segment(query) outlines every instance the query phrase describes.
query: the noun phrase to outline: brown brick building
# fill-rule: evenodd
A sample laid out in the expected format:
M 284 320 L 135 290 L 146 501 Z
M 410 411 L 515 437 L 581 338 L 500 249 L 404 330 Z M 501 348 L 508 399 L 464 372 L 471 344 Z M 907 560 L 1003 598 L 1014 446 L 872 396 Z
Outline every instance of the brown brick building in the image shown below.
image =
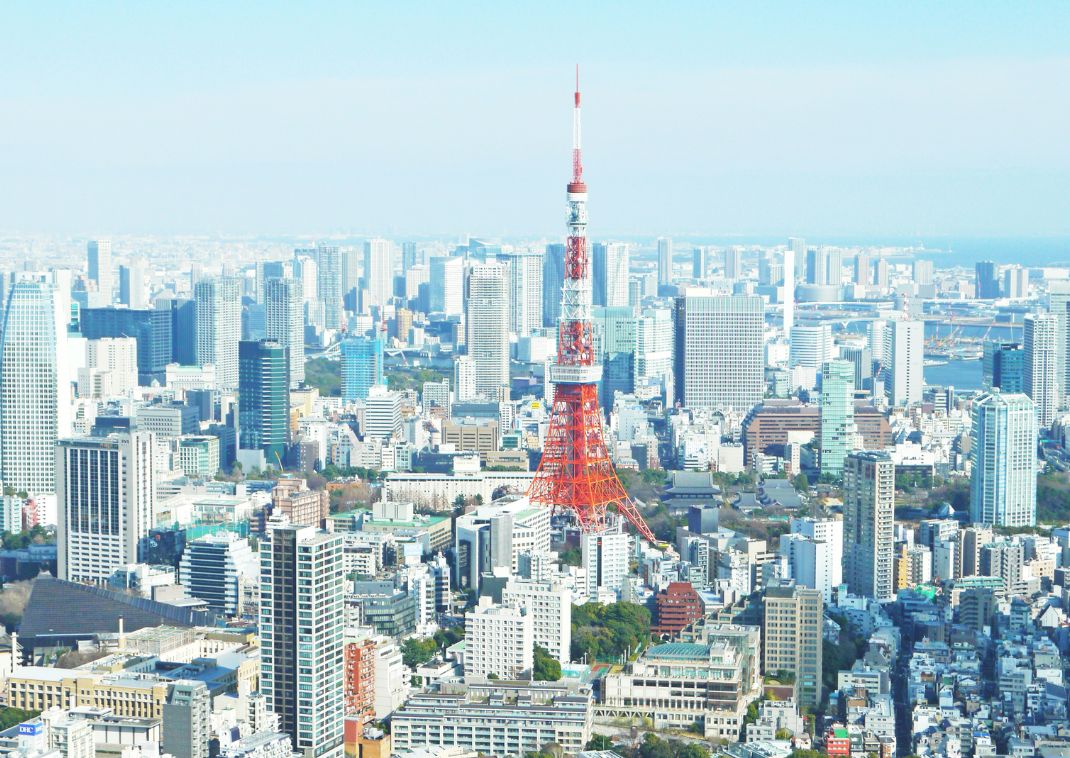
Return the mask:
M 689 582 L 671 582 L 665 590 L 655 596 L 655 623 L 652 630 L 655 635 L 674 638 L 688 625 L 702 618 L 704 614 L 704 605 L 698 593 Z
M 745 463 L 749 465 L 755 453 L 772 453 L 771 448 L 786 445 L 789 432 L 811 432 L 817 436 L 820 431 L 820 413 L 817 405 L 804 405 L 797 400 L 766 400 L 763 404 L 753 409 L 744 421 L 743 430 Z M 882 450 L 892 444 L 891 428 L 884 414 L 878 408 L 856 401 L 854 410 L 856 426 L 863 439 L 863 444 L 866 450 Z

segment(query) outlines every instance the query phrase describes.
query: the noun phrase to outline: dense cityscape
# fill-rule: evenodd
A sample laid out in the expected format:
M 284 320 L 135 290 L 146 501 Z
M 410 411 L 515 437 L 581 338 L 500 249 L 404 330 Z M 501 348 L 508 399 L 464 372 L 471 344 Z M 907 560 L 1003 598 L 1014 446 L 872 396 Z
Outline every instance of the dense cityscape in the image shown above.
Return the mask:
M 555 198 L 563 214 L 523 222 L 543 233 L 405 233 L 369 204 L 321 232 L 278 234 L 296 215 L 256 233 L 116 231 L 115 215 L 96 232 L 0 231 L 0 756 L 36 758 L 1064 758 L 1070 756 L 1070 249 L 1067 236 L 816 234 L 703 234 L 636 216 L 637 233 L 621 234 L 620 182 L 605 178 L 604 144 L 629 125 L 605 115 L 581 129 L 587 98 L 609 97 L 554 52 L 553 140 L 530 142 L 534 162 L 555 167 L 553 183 L 505 164 L 508 182 Z M 373 160 L 358 180 L 391 196 L 419 231 L 422 196 L 397 149 L 378 131 L 383 159 L 415 186 L 398 194 Z M 175 227 L 227 181 L 205 157 L 189 206 L 175 193 Z M 454 140 L 434 87 L 452 87 L 445 75 L 426 84 L 428 143 Z M 458 142 L 455 166 L 476 164 L 482 193 L 517 198 L 489 177 L 496 148 L 472 155 Z M 11 184 L 37 192 L 20 161 L 30 142 L 9 141 Z M 479 106 L 498 120 L 521 99 L 487 86 Z M 54 203 L 55 230 L 83 208 L 60 199 L 84 167 L 73 166 Z M 242 77 L 256 79 L 253 47 L 235 41 Z M 182 110 L 227 112 L 228 104 L 189 97 Z M 11 195 L 0 203 L 0 229 L 30 229 L 14 222 Z M 360 45 L 372 51 L 381 18 L 371 13 Z M 460 10 L 447 14 L 479 37 L 480 21 Z M 425 53 L 415 19 L 406 62 Z M 439 189 L 446 209 L 464 194 L 461 183 Z M 271 46 L 271 59 L 299 60 L 296 47 Z M 822 110 L 784 103 L 801 124 Z M 285 39 L 315 39 L 285 17 Z M 633 191 L 674 198 L 668 181 Z M 159 112 L 136 126 L 162 135 Z M 911 87 L 941 89 L 917 71 Z M 406 136 L 412 120 L 382 118 Z M 485 50 L 449 53 L 501 55 L 485 34 Z M 532 52 L 516 29 L 516 58 Z M 341 122 L 331 102 L 316 117 Z M 902 209 L 888 194 L 890 224 Z

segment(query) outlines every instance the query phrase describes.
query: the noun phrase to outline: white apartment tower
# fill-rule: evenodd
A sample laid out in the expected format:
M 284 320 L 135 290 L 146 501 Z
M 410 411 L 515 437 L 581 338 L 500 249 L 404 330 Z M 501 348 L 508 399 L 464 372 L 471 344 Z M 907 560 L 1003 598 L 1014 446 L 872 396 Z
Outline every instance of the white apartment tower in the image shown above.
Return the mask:
M 543 253 L 535 250 L 516 250 L 500 253 L 497 258 L 506 268 L 509 303 L 509 329 L 518 336 L 529 336 L 535 331 L 541 329 L 543 320 L 542 281 Z
M 553 657 L 563 664 L 570 662 L 572 593 L 569 588 L 552 581 L 533 581 L 510 579 L 502 595 L 502 605 L 526 608 L 532 616 L 534 644 L 542 646 Z
M 884 352 L 887 363 L 886 391 L 889 403 L 893 406 L 903 407 L 917 404 L 922 401 L 924 354 L 924 323 L 919 321 L 897 320 L 887 322 L 885 330 L 885 347 Z
M 466 320 L 466 349 L 473 362 L 476 394 L 485 400 L 496 401 L 500 387 L 509 385 L 509 325 L 505 270 L 501 263 L 486 263 L 473 266 L 468 277 Z
M 299 281 L 289 278 L 269 278 L 265 284 L 265 318 L 266 338 L 276 342 L 287 350 L 289 362 L 289 388 L 296 389 L 304 380 L 305 367 L 304 352 L 304 334 L 303 295 Z
M 430 258 L 429 304 L 430 312 L 441 313 L 448 317 L 462 315 L 464 307 L 464 260 L 459 257 L 438 256 Z
M 117 568 L 140 561 L 139 546 L 155 523 L 155 469 L 153 463 L 155 436 L 152 432 L 136 431 L 103 437 L 59 440 L 54 453 L 58 519 L 57 533 L 59 578 L 71 581 L 104 584 Z
M 368 311 L 371 306 L 380 309 L 391 299 L 393 291 L 394 261 L 394 246 L 390 241 L 383 239 L 371 239 L 364 242 L 364 291 L 363 296 L 364 312 Z
M 476 398 L 475 368 L 472 357 L 468 355 L 456 356 L 454 363 L 454 398 L 456 402 L 469 402 Z
M 465 620 L 465 642 L 464 673 L 466 678 L 495 676 L 500 679 L 514 680 L 533 668 L 534 642 L 534 626 L 532 613 L 524 606 L 495 606 L 490 597 L 484 596 L 476 607 L 467 613 Z
M 629 561 L 629 535 L 620 530 L 619 526 L 601 533 L 582 533 L 581 538 L 581 547 L 582 563 L 585 573 L 587 596 L 592 600 L 597 600 L 601 594 L 619 594 L 627 578 Z
M 593 250 L 593 276 L 594 304 L 609 307 L 628 307 L 628 293 L 630 268 L 630 253 L 629 244 L 622 242 L 595 243 Z
M 1059 318 L 1053 314 L 1038 313 L 1026 315 L 1024 325 L 1024 389 L 1035 405 L 1038 424 L 1043 428 L 1050 427 L 1062 400 L 1061 365 L 1063 354 L 1059 331 Z
M 241 338 L 241 283 L 235 278 L 227 276 L 199 280 L 194 289 L 196 305 L 196 360 L 199 365 L 214 364 L 219 388 L 226 390 L 236 389 L 238 385 L 238 344 Z
M 261 570 L 260 574 L 261 690 L 271 711 L 279 716 L 281 730 L 290 734 L 294 749 L 308 758 L 326 755 L 340 755 L 343 738 L 344 609 L 345 579 L 342 535 L 324 532 L 311 527 L 272 522 L 268 529 L 268 538 L 260 547 Z
M 671 238 L 666 238 L 657 238 L 658 271 L 658 283 L 659 287 L 671 285 L 672 281 L 673 247 L 673 242 Z
M 19 281 L 9 290 L 0 347 L 0 477 L 6 487 L 34 494 L 55 492 L 55 443 L 57 438 L 59 390 L 58 383 L 56 322 L 52 289 L 42 281 Z
M 1033 526 L 1036 521 L 1037 418 L 1034 404 L 1025 394 L 997 392 L 983 396 L 974 402 L 971 454 L 972 462 L 970 512 L 970 522 L 1005 527 Z

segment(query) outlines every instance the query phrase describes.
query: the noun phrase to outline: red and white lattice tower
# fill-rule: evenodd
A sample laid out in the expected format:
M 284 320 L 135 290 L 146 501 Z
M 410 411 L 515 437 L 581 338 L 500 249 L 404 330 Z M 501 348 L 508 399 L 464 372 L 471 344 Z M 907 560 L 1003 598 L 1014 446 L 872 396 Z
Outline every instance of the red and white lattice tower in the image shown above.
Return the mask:
M 549 428 L 544 442 L 542 460 L 527 494 L 532 502 L 572 512 L 584 533 L 605 531 L 607 511 L 613 508 L 633 525 L 642 537 L 655 543 L 654 536 L 621 484 L 607 450 L 598 399 L 597 385 L 603 369 L 595 361 L 593 342 L 591 264 L 586 233 L 587 221 L 587 188 L 582 177 L 579 80 L 577 68 L 573 123 L 573 172 L 567 188 L 569 234 L 566 247 L 557 359 L 551 370 L 551 380 L 554 386 Z

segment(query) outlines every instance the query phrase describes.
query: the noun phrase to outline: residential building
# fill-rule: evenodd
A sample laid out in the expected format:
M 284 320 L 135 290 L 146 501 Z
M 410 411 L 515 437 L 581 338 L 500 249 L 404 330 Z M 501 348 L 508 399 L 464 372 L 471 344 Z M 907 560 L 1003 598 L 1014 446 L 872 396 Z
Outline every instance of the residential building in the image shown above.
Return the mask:
M 290 477 L 278 479 L 272 491 L 271 516 L 284 516 L 289 523 L 320 528 L 329 514 L 329 494 L 324 490 L 310 490 L 305 479 Z
M 343 537 L 307 527 L 282 523 L 269 525 L 267 541 L 261 544 L 260 632 L 261 636 L 261 692 L 265 695 L 268 707 L 280 718 L 281 729 L 291 736 L 295 749 L 309 756 L 338 755 L 343 738 L 344 696 L 343 608 L 344 586 Z
M 314 252 L 317 299 L 323 310 L 323 328 L 331 330 L 339 330 L 344 325 L 343 280 L 343 255 L 339 246 L 322 244 L 317 244 Z
M 630 538 L 618 525 L 600 533 L 581 533 L 581 546 L 582 566 L 585 572 L 587 596 L 592 599 L 599 598 L 604 591 L 612 595 L 619 593 L 623 587 L 628 575 Z
M 651 630 L 654 634 L 664 639 L 673 639 L 687 626 L 702 618 L 704 613 L 704 605 L 701 598 L 690 582 L 670 582 L 666 588 L 654 596 L 655 603 L 654 624 Z
M 372 307 L 380 309 L 389 301 L 393 292 L 394 258 L 394 246 L 390 241 L 383 239 L 374 239 L 364 242 L 364 286 L 363 290 L 365 313 Z
M 530 672 L 534 664 L 534 634 L 533 613 L 524 605 L 505 606 L 495 605 L 490 597 L 483 596 L 476 607 L 468 611 L 465 616 L 465 642 L 464 671 L 466 679 L 474 677 L 512 680 L 519 679 L 523 673 Z
M 824 624 L 822 591 L 789 583 L 769 585 L 765 590 L 762 640 L 763 644 L 763 670 L 767 676 L 776 676 L 778 672 L 785 672 L 791 675 L 795 684 L 795 698 L 800 705 L 814 707 L 820 705 L 822 698 L 822 647 Z
M 551 581 L 534 581 L 511 578 L 502 593 L 502 605 L 525 608 L 532 618 L 533 642 L 547 650 L 550 655 L 562 663 L 570 662 L 572 592 L 567 586 Z
M 593 247 L 592 268 L 593 304 L 597 306 L 611 307 L 628 307 L 628 293 L 630 248 L 627 242 L 609 242 L 607 243 L 595 243 Z
M 975 523 L 1005 527 L 1033 526 L 1036 522 L 1037 422 L 1035 405 L 1026 395 L 996 391 L 973 401 L 973 426 L 970 452 L 972 461 L 970 503 L 970 520 Z
M 885 452 L 862 451 L 849 454 L 844 469 L 843 527 L 844 557 L 843 575 L 845 583 L 853 594 L 885 602 L 894 599 L 894 524 L 895 466 L 890 456 Z
M 194 290 L 196 305 L 196 362 L 201 365 L 215 364 L 217 380 L 221 389 L 232 390 L 237 388 L 239 379 L 238 360 L 238 344 L 241 339 L 241 283 L 233 277 L 224 276 L 197 281 Z
M 289 359 L 289 387 L 294 390 L 303 383 L 305 368 L 303 297 L 299 282 L 291 278 L 268 278 L 265 283 L 266 338 L 286 348 Z
M 1062 375 L 1063 346 L 1059 338 L 1059 319 L 1056 315 L 1038 313 L 1026 315 L 1024 323 L 1024 391 L 1034 402 L 1039 428 L 1049 428 L 1062 401 Z
M 356 717 L 365 723 L 375 720 L 375 670 L 376 644 L 374 638 L 360 634 L 353 630 L 347 630 L 344 651 L 345 668 L 344 683 L 344 708 L 347 717 Z
M 658 264 L 657 269 L 659 290 L 663 287 L 671 285 L 673 281 L 673 274 L 672 270 L 673 262 L 673 241 L 669 238 L 661 237 L 657 239 L 657 258 Z
M 488 401 L 497 401 L 500 388 L 509 386 L 509 337 L 508 294 L 506 290 L 505 268 L 499 263 L 474 264 L 469 273 L 467 282 L 466 327 L 466 350 L 473 363 L 476 395 Z
M 543 268 L 543 252 L 535 250 L 518 249 L 497 253 L 497 260 L 505 266 L 510 331 L 519 336 L 528 336 L 542 328 L 543 318 L 542 312 L 543 304 L 542 282 Z
M 140 561 L 140 545 L 155 524 L 155 470 L 153 463 L 155 437 L 150 431 L 111 434 L 107 437 L 71 439 L 58 442 L 53 453 L 54 468 L 56 473 L 58 569 L 58 578 L 78 582 L 104 584 L 117 568 Z
M 162 707 L 162 733 L 161 750 L 177 758 L 209 758 L 209 743 L 212 737 L 211 722 L 211 699 L 208 688 L 203 682 L 188 681 L 172 683 L 168 689 L 165 703 Z
M 918 404 L 922 401 L 924 354 L 924 323 L 919 321 L 893 320 L 886 323 L 884 355 L 887 359 L 886 372 L 886 389 L 889 404 L 899 407 Z

